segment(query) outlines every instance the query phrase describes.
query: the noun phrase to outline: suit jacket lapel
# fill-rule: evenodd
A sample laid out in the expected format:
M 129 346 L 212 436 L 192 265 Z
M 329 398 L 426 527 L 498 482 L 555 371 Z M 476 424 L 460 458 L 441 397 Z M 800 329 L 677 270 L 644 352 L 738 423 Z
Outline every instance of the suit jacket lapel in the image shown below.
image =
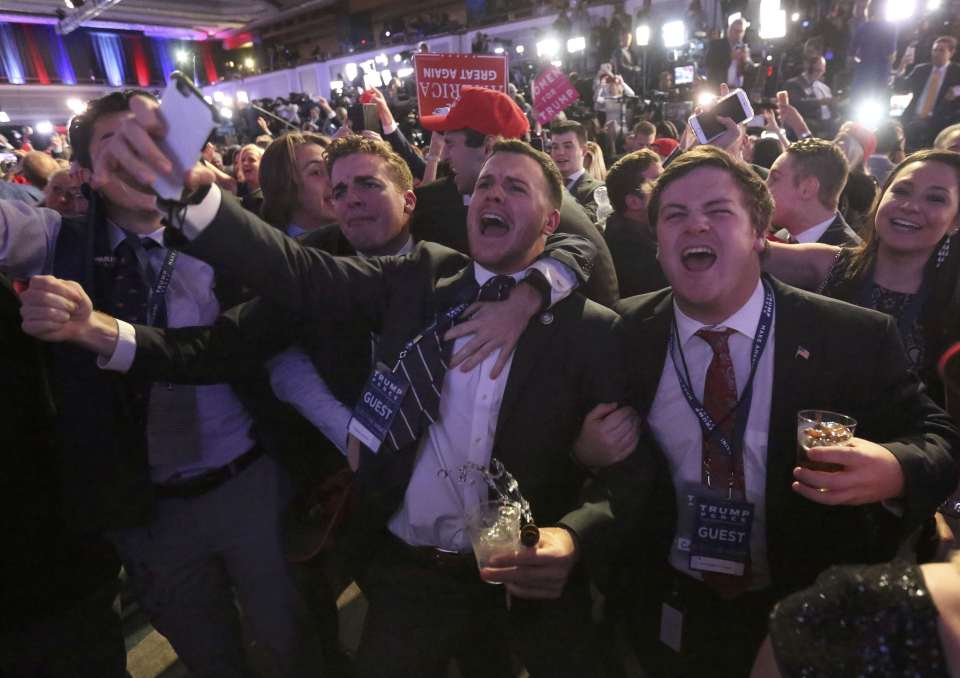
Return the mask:
M 515 410 L 515 406 L 525 383 L 530 378 L 534 368 L 547 353 L 546 347 L 563 323 L 564 309 L 562 304 L 536 316 L 530 320 L 516 347 L 498 416 L 497 433 L 496 438 L 499 439 L 506 423 Z M 558 366 L 553 369 L 563 369 Z
M 673 317 L 673 295 L 670 291 L 654 308 L 652 314 L 641 320 L 637 329 L 641 340 L 636 347 L 628 346 L 628 350 L 635 374 L 638 390 L 636 394 L 638 406 L 642 414 L 648 413 L 652 405 L 664 368 Z
M 818 406 L 816 376 L 826 349 L 822 346 L 823 334 L 811 332 L 815 320 L 810 317 L 809 304 L 798 292 L 769 277 L 773 286 L 776 300 L 774 350 L 774 367 L 767 453 L 766 501 L 768 515 L 774 515 L 789 495 L 793 469 L 796 463 L 796 415 L 799 410 Z

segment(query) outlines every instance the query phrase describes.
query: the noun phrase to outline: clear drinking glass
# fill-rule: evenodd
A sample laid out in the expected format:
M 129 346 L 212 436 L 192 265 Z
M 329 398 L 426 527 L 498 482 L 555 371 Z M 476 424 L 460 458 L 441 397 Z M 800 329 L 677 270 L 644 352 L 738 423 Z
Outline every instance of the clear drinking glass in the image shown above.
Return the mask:
M 521 515 L 519 507 L 514 504 L 488 501 L 469 508 L 466 514 L 466 531 L 472 545 L 479 569 L 484 568 L 494 556 L 507 554 L 512 555 L 517 553 L 520 543 L 520 521 Z
M 801 410 L 797 416 L 797 464 L 802 467 L 820 471 L 838 471 L 843 469 L 842 465 L 831 463 L 809 461 L 806 453 L 809 448 L 842 445 L 854 437 L 857 422 L 849 416 L 833 412 L 821 410 Z

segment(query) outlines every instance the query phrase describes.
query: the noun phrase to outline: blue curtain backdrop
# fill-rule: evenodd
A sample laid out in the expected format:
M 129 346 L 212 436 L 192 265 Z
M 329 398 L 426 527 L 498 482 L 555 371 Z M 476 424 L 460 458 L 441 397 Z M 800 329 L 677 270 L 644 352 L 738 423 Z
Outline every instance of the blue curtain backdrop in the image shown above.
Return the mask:
M 13 84 L 25 84 L 24 68 L 21 59 L 19 51 L 11 25 L 4 22 L 0 22 L 0 65 L 9 82 Z
M 72 64 L 61 35 L 57 33 L 51 26 L 48 30 L 50 37 L 50 44 L 52 48 L 52 57 L 62 83 L 73 85 L 77 84 L 77 78 Z
M 171 72 L 175 70 L 172 54 L 173 45 L 172 40 L 164 38 L 152 38 L 153 49 L 156 56 L 156 61 L 159 66 L 162 76 L 163 82 L 167 83 L 168 77 Z
M 123 87 L 125 80 L 124 52 L 120 36 L 114 34 L 91 32 L 90 35 L 95 52 L 105 72 L 108 83 L 115 87 Z

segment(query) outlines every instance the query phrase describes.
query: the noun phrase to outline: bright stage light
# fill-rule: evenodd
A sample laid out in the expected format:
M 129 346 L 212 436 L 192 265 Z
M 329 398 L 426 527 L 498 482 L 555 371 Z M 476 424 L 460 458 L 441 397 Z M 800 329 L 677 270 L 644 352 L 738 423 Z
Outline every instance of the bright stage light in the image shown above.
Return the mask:
M 635 33 L 635 38 L 637 46 L 645 47 L 649 45 L 651 34 L 650 25 L 644 24 L 637 27 Z
M 185 50 L 181 49 L 177 51 L 175 56 L 177 63 L 181 64 L 185 64 L 190 58 L 190 54 Z
M 84 112 L 87 108 L 86 103 L 81 100 L 77 98 L 69 98 L 65 101 L 68 108 L 73 114 L 78 115 Z
M 886 7 L 885 17 L 888 22 L 899 22 L 908 20 L 913 16 L 916 10 L 916 0 L 888 0 Z
M 800 13 L 798 12 L 793 12 L 791 16 L 791 21 L 794 22 L 798 22 L 800 18 Z
M 494 49 L 494 53 L 497 55 L 501 55 L 504 54 L 505 50 L 502 46 L 499 46 Z
M 552 58 L 556 56 L 560 48 L 558 41 L 553 38 L 547 38 L 536 43 L 537 55 L 543 57 Z
M 233 110 L 227 107 L 221 107 L 220 110 L 220 114 L 224 119 L 228 120 L 232 119 L 233 115 Z
M 875 100 L 867 100 L 861 102 L 855 109 L 856 114 L 855 119 L 870 130 L 874 131 L 879 127 L 885 116 L 885 110 L 883 105 L 879 102 Z
M 393 59 L 395 63 L 399 63 L 402 62 L 402 57 L 400 53 L 398 53 L 394 55 Z
M 52 123 L 49 121 L 40 121 L 35 126 L 36 132 L 41 135 L 47 135 L 52 134 L 54 129 Z
M 255 67 L 255 61 L 252 57 L 248 57 L 244 59 L 244 64 L 245 68 L 249 70 L 253 70 Z
M 567 51 L 570 53 L 576 53 L 585 50 L 586 44 L 585 38 L 581 36 L 577 36 L 567 40 Z
M 524 45 L 520 44 L 521 45 L 516 45 L 515 49 L 516 53 L 520 55 L 524 54 L 525 50 L 525 49 Z
M 666 48 L 678 48 L 684 46 L 687 40 L 686 35 L 686 28 L 683 21 L 678 20 L 665 23 L 662 28 L 663 43 Z
M 697 101 L 698 106 L 705 106 L 710 104 L 717 99 L 717 95 L 711 92 L 704 91 L 699 94 Z

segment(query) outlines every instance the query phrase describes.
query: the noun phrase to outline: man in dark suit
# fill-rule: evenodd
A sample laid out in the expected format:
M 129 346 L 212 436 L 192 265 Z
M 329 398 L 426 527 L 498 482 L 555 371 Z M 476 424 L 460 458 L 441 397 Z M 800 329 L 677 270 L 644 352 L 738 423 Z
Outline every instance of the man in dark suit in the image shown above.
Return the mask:
M 621 76 L 625 83 L 635 91 L 642 94 L 644 90 L 643 81 L 643 66 L 633 47 L 633 30 L 629 25 L 620 29 L 617 37 L 618 43 L 611 56 L 610 61 L 613 68 L 613 73 Z
M 894 88 L 897 93 L 910 93 L 914 96 L 902 115 L 909 149 L 916 150 L 931 146 L 934 138 L 941 129 L 960 120 L 960 65 L 952 62 L 958 41 L 952 36 L 943 36 L 934 41 L 930 62 L 917 65 L 907 76 L 902 73 L 910 63 L 906 58 L 901 66 L 901 75 L 895 80 Z
M 657 260 L 656 241 L 647 216 L 647 202 L 653 183 L 662 172 L 659 155 L 650 150 L 641 150 L 625 155 L 610 168 L 607 177 L 607 187 L 614 212 L 607 220 L 604 236 L 614 259 L 622 299 L 663 288 L 669 286 Z
M 777 237 L 784 242 L 799 243 L 816 242 L 838 246 L 852 247 L 861 244 L 862 240 L 846 223 L 838 209 L 839 201 L 848 177 L 847 160 L 837 146 L 826 140 L 811 137 L 793 143 L 774 161 L 766 183 L 775 203 L 773 222 Z
M 567 121 L 554 124 L 551 128 L 551 142 L 549 153 L 563 176 L 566 188 L 584 209 L 592 222 L 596 223 L 598 206 L 593 193 L 603 184 L 592 177 L 583 166 L 587 140 L 586 131 L 580 123 L 573 121 Z
M 446 116 L 423 116 L 420 123 L 427 129 L 445 134 L 444 156 L 454 173 L 453 177 L 422 186 L 416 190 L 417 204 L 411 224 L 411 232 L 416 240 L 436 242 L 462 252 L 468 252 L 466 220 L 467 210 L 480 170 L 495 143 L 502 138 L 519 138 L 529 130 L 529 122 L 508 95 L 481 88 L 464 87 L 458 100 Z M 598 250 L 590 278 L 583 290 L 586 297 L 610 307 L 618 299 L 616 277 L 612 260 L 601 234 L 570 194 L 564 190 L 558 232 L 586 237 Z
M 248 668 L 233 595 L 236 590 L 256 638 L 271 650 L 281 671 L 302 676 L 316 669 L 316 633 L 293 582 L 280 543 L 280 516 L 290 495 L 290 480 L 277 459 L 296 449 L 299 430 L 288 427 L 292 414 L 270 396 L 265 374 L 229 383 L 211 383 L 193 388 L 154 387 L 151 382 L 125 378 L 98 369 L 87 353 L 63 344 L 51 350 L 51 380 L 56 385 L 57 429 L 62 447 L 63 479 L 62 509 L 69 526 L 79 531 L 105 534 L 117 549 L 141 606 L 154 626 L 167 637 L 186 666 L 197 673 L 241 675 Z M 147 199 L 137 170 L 116 174 L 107 167 L 104 150 L 131 125 L 136 105 L 156 102 L 147 94 L 125 90 L 89 102 L 87 111 L 71 123 L 71 143 L 80 166 L 92 173 L 96 190 L 88 221 L 67 219 L 55 212 L 0 200 L 0 265 L 18 277 L 51 273 L 84 288 L 99 306 L 127 318 L 178 326 L 213 322 L 222 307 L 231 307 L 242 299 L 239 286 L 197 259 L 172 254 L 162 247 L 163 225 L 154 198 Z M 264 499 L 255 506 L 248 501 L 254 493 Z
M 787 91 L 790 103 L 800 112 L 813 134 L 822 138 L 832 138 L 837 129 L 833 107 L 835 106 L 831 89 L 822 80 L 826 70 L 826 62 L 823 56 L 816 54 L 804 58 L 804 71 L 799 75 L 786 81 L 783 88 Z
M 575 561 L 594 535 L 612 522 L 611 501 L 601 492 L 585 504 L 581 495 L 583 476 L 569 455 L 585 414 L 598 403 L 622 400 L 621 348 L 614 313 L 573 294 L 546 311 L 522 334 L 515 353 L 489 356 L 470 372 L 442 371 L 438 408 L 429 418 L 404 415 L 410 444 L 396 442 L 401 430 L 390 424 L 388 443 L 368 439 L 359 453 L 348 548 L 360 572 L 360 583 L 370 602 L 359 660 L 362 675 L 437 675 L 460 645 L 478 641 L 464 634 L 481 622 L 488 624 L 483 633 L 504 634 L 509 616 L 510 638 L 533 676 L 590 676 L 596 671 L 588 623 L 588 593 Z M 440 369 L 423 355 L 430 347 L 409 341 L 439 317 L 475 298 L 480 282 L 524 277 L 544 248 L 544 237 L 558 226 L 562 183 L 550 158 L 517 141 L 498 144 L 480 175 L 468 217 L 470 245 L 475 260 L 431 243 L 421 243 L 409 257 L 367 260 L 336 258 L 298 244 L 246 214 L 214 187 L 184 225 L 190 252 L 242 274 L 245 282 L 274 302 L 300 312 L 307 321 L 350 315 L 380 334 L 377 357 L 408 374 L 405 354 Z M 463 532 L 463 509 L 487 497 L 485 485 L 457 484 L 455 471 L 467 461 L 486 467 L 496 457 L 515 478 L 542 526 L 537 545 L 497 558 L 480 572 L 484 579 L 502 582 L 514 601 L 508 611 L 500 591 L 482 584 Z M 412 207 L 412 192 L 397 190 L 375 158 L 360 155 L 333 167 L 334 199 L 378 204 L 377 213 L 396 213 Z M 113 353 L 118 341 L 117 323 L 91 311 L 88 300 L 71 297 L 81 308 L 46 336 L 76 341 L 103 354 Z M 411 377 L 403 408 L 424 402 L 424 387 Z M 456 326 L 443 338 L 456 340 L 463 331 Z
M 621 596 L 651 674 L 680 676 L 746 676 L 766 631 L 767 616 L 776 599 L 808 585 L 830 564 L 888 561 L 955 486 L 958 433 L 948 416 L 927 397 L 909 365 L 891 318 L 791 288 L 760 275 L 760 258 L 773 207 L 769 192 L 748 167 L 710 146 L 691 150 L 665 169 L 650 199 L 650 217 L 656 226 L 662 266 L 673 288 L 621 302 L 628 347 L 628 373 L 650 436 L 642 449 L 656 456 L 659 466 L 654 492 L 646 498 L 643 523 L 623 555 Z M 797 467 L 797 411 L 811 407 L 846 414 L 857 420 L 856 437 L 807 451 L 810 461 L 838 464 L 832 472 Z M 743 519 L 718 526 L 720 513 Z
M 737 54 L 738 50 L 742 52 L 745 48 L 744 37 L 747 25 L 743 19 L 738 19 L 729 24 L 725 37 L 712 40 L 708 45 L 704 59 L 704 68 L 706 72 L 708 82 L 719 91 L 720 84 L 725 83 L 729 84 L 731 65 Z

